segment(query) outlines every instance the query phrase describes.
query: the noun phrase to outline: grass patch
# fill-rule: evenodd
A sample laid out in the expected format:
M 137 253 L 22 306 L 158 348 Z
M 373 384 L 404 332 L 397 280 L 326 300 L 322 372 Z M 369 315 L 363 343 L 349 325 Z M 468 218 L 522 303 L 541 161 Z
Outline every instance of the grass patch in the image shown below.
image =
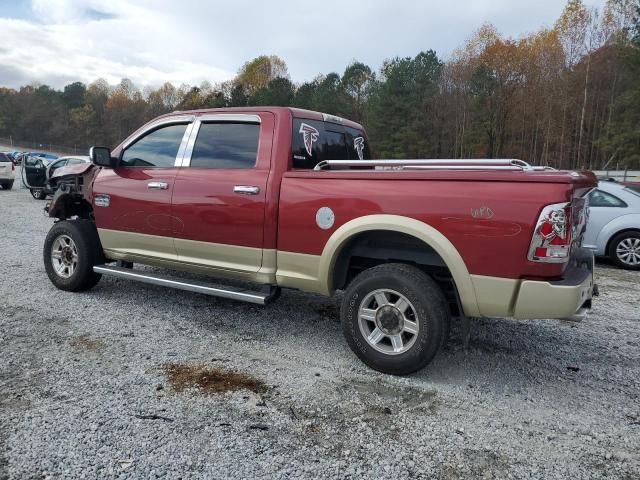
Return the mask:
M 169 382 L 174 391 L 181 392 L 188 388 L 197 388 L 202 392 L 208 394 L 216 394 L 230 391 L 247 390 L 257 393 L 264 393 L 267 389 L 266 384 L 260 380 L 250 375 L 227 370 L 220 368 L 207 366 L 200 364 L 167 364 L 163 368 Z
M 83 335 L 74 338 L 69 341 L 71 346 L 80 350 L 91 351 L 98 351 L 104 348 L 104 342 L 100 339 L 93 338 L 87 335 Z

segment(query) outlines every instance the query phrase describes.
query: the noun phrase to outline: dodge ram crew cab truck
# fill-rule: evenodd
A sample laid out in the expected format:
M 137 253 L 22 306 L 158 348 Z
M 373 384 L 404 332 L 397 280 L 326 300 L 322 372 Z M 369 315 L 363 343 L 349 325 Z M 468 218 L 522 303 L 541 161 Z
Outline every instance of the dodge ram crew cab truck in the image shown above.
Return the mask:
M 594 288 L 592 253 L 580 247 L 587 217 L 586 195 L 597 185 L 591 172 L 570 172 L 530 166 L 520 160 L 373 160 L 366 133 L 359 124 L 330 115 L 290 108 L 244 108 L 176 112 L 156 118 L 135 132 L 112 151 L 102 146 L 91 148 L 91 164 L 63 167 L 52 176 L 58 188 L 46 211 L 56 220 L 43 245 L 46 272 L 56 287 L 70 292 L 90 289 L 105 275 L 263 304 L 275 299 L 283 286 L 328 296 L 344 290 L 340 313 L 344 334 L 352 350 L 370 367 L 390 374 L 407 374 L 428 365 L 446 340 L 451 317 L 571 318 L 589 309 Z M 159 269 L 135 269 L 136 264 L 244 281 L 245 289 L 218 284 L 153 273 Z

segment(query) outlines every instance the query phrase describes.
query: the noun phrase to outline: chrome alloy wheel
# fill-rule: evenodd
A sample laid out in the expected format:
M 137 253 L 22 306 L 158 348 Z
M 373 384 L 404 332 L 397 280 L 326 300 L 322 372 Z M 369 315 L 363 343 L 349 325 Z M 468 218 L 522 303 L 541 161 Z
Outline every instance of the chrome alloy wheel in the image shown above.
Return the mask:
M 76 270 L 78 263 L 78 250 L 76 245 L 72 238 L 67 235 L 60 235 L 53 243 L 51 250 L 51 261 L 57 275 L 63 278 L 70 278 Z
M 389 355 L 397 355 L 408 351 L 416 341 L 419 329 L 416 310 L 406 297 L 395 291 L 388 289 L 378 289 L 368 294 L 361 303 L 358 312 L 358 321 L 361 333 L 371 347 L 380 352 Z
M 640 265 L 640 238 L 629 237 L 624 239 L 617 245 L 616 250 L 616 254 L 619 260 L 624 263 L 631 266 L 636 266 Z

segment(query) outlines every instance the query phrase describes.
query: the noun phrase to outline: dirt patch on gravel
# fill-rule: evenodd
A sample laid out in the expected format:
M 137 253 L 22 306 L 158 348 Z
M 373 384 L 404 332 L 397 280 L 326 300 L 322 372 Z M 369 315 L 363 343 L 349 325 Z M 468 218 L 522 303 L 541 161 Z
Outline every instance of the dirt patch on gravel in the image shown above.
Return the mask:
M 91 351 L 94 352 L 102 350 L 105 346 L 103 341 L 86 335 L 82 335 L 74 338 L 69 342 L 71 346 L 79 350 Z
M 196 388 L 202 392 L 208 394 L 217 394 L 230 391 L 245 390 L 249 390 L 257 393 L 261 393 L 267 390 L 266 384 L 260 380 L 247 374 L 222 369 L 199 364 L 194 365 L 182 364 L 168 364 L 163 367 L 166 376 L 172 388 L 177 392 L 181 392 L 189 388 Z

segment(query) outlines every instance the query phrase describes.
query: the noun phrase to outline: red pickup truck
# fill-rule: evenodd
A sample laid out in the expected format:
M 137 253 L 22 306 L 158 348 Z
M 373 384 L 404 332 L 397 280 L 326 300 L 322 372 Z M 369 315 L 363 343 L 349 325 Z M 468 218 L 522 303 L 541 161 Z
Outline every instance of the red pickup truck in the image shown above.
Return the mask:
M 57 288 L 75 292 L 90 288 L 107 275 L 263 304 L 276 299 L 282 286 L 325 295 L 344 290 L 340 313 L 345 337 L 355 353 L 370 367 L 390 374 L 407 374 L 428 365 L 448 337 L 450 317 L 568 318 L 581 315 L 590 305 L 594 291 L 592 254 L 580 247 L 587 216 L 586 194 L 597 185 L 591 172 L 570 172 L 530 166 L 520 160 L 373 160 L 365 131 L 359 124 L 337 117 L 299 109 L 266 107 L 177 112 L 162 116 L 141 127 L 113 151 L 103 147 L 91 148 L 92 164 L 68 167 L 53 175 L 58 190 L 46 210 L 56 220 L 45 241 L 44 258 L 47 274 Z M 133 268 L 134 263 L 245 281 L 256 287 L 238 288 L 156 274 Z

